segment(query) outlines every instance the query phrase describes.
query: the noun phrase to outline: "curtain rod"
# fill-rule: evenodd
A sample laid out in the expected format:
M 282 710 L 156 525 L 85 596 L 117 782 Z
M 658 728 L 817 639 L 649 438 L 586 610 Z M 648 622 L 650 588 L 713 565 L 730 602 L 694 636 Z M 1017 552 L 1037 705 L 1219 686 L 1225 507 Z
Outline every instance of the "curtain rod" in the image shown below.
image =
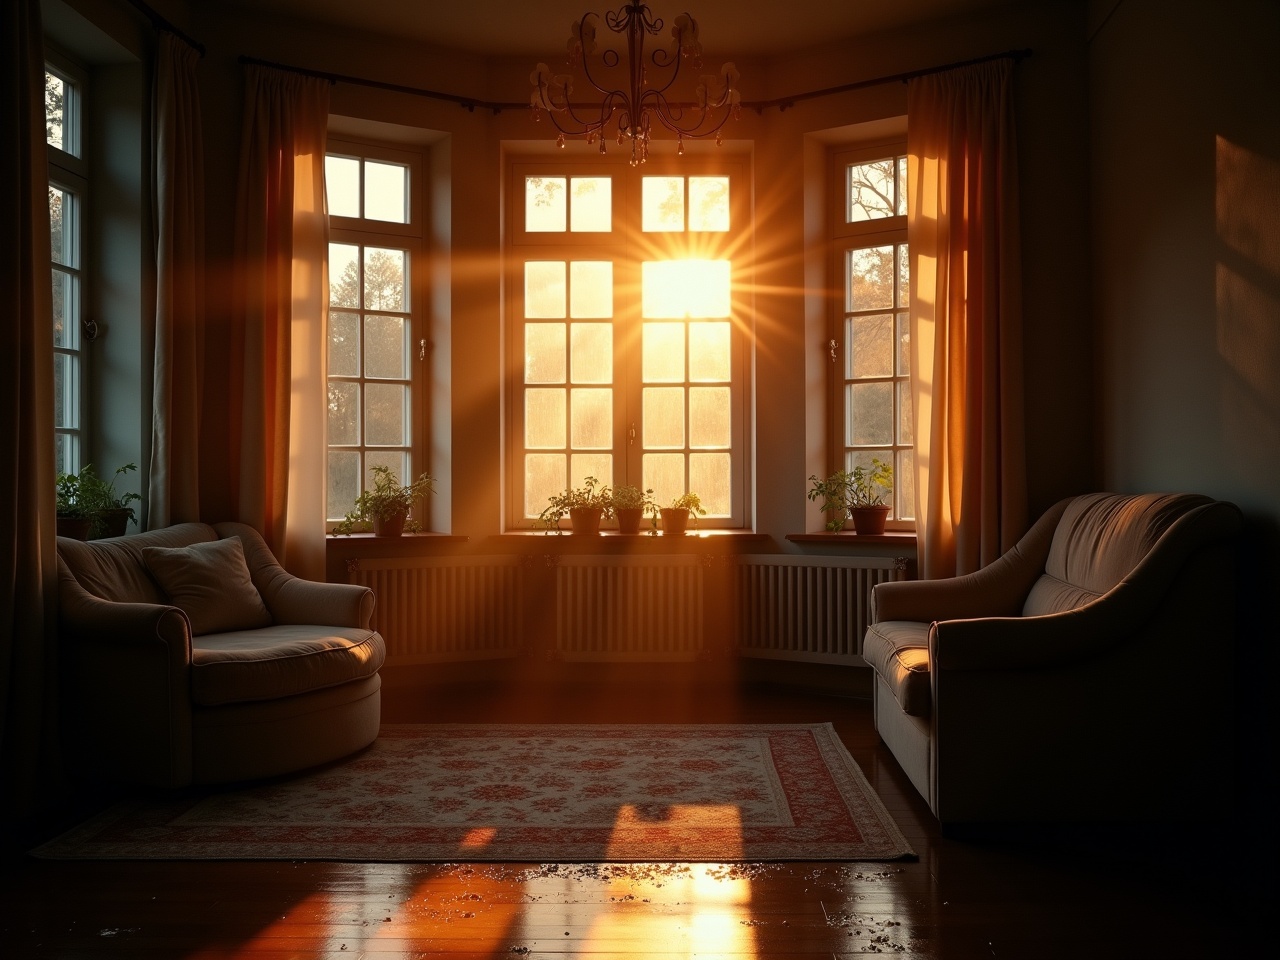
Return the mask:
M 202 58 L 206 55 L 205 47 L 176 26 L 143 0 L 129 0 L 130 4 L 147 18 L 155 29 L 167 31 L 182 40 L 199 53 Z
M 338 83 L 360 85 L 455 103 L 472 112 L 478 107 L 491 110 L 496 114 L 504 110 L 530 108 L 527 102 L 495 102 L 361 77 L 297 67 L 243 55 L 238 58 L 240 63 L 269 67 Z M 1020 49 L 869 79 L 765 101 L 743 101 L 742 106 L 756 109 L 759 114 L 770 107 L 784 111 L 799 101 L 818 98 L 878 85 L 901 82 L 954 69 L 1002 59 L 1013 59 L 1016 63 L 1031 55 L 1031 49 Z

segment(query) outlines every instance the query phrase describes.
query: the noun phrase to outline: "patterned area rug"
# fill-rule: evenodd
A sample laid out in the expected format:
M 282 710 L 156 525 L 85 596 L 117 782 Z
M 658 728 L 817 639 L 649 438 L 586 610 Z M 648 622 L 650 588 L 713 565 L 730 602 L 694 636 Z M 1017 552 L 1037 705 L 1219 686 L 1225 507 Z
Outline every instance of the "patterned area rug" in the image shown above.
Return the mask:
M 731 725 L 386 725 L 374 745 L 356 756 L 308 774 L 230 790 L 123 803 L 34 851 L 40 857 L 82 859 L 208 859 L 398 861 L 618 862 L 807 860 L 820 861 L 892 860 L 914 854 L 829 724 Z

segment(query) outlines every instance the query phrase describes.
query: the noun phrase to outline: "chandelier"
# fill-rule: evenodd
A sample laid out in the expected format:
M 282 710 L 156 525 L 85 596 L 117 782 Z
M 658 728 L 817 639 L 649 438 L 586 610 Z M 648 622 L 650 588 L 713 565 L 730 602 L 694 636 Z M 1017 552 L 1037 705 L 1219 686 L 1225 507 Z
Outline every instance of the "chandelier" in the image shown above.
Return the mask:
M 567 46 L 569 67 L 580 66 L 587 83 L 604 97 L 598 105 L 573 102 L 573 78 L 568 74 L 553 74 L 545 63 L 538 63 L 529 80 L 535 85 L 530 99 L 535 121 L 545 111 L 559 132 L 556 142 L 563 148 L 566 137 L 583 138 L 589 143 L 599 140 L 601 154 L 605 152 L 606 139 L 615 136 L 619 146 L 630 140 L 632 166 L 645 162 L 655 121 L 677 135 L 678 153 L 683 154 L 683 140 L 715 136 L 717 144 L 722 143 L 721 130 L 729 118 L 738 116 L 741 96 L 735 86 L 739 75 L 732 63 L 726 63 L 717 75 L 700 75 L 690 100 L 676 100 L 674 88 L 686 60 L 694 71 L 702 66 L 697 22 L 687 13 L 677 17 L 671 31 L 674 47 L 655 49 L 645 58 L 645 35 L 659 35 L 664 21 L 654 18 L 642 0 L 628 0 L 624 6 L 603 16 L 610 31 L 626 36 L 626 64 L 612 47 L 596 53 L 597 14 L 589 12 L 573 24 Z

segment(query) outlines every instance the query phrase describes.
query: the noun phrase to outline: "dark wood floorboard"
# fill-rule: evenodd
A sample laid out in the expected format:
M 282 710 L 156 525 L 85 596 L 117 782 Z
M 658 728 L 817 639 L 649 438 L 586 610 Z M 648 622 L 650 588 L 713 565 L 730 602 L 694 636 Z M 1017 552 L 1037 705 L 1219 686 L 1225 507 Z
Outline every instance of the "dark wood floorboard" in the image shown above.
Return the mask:
M 49 862 L 13 852 L 0 865 L 0 956 L 14 958 L 188 960 L 325 958 L 495 960 L 724 957 L 814 960 L 878 954 L 910 958 L 1214 958 L 1259 956 L 1252 939 L 1275 900 L 1254 834 L 1238 825 L 988 829 L 963 838 L 945 837 L 873 729 L 868 700 L 750 684 L 708 668 L 697 671 L 620 667 L 554 674 L 516 671 L 498 683 L 423 683 L 430 671 L 387 671 L 384 722 L 831 722 L 918 854 L 918 861 L 894 863 L 808 863 L 647 867 L 505 864 L 386 864 L 299 862 Z M 1215 776 L 1216 758 L 1187 758 Z

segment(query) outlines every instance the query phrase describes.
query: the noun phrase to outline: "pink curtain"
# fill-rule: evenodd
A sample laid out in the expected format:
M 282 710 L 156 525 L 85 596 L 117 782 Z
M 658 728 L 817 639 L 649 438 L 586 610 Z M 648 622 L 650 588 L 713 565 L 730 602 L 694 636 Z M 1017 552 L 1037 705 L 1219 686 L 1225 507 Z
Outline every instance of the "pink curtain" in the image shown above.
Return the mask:
M 908 87 L 908 239 L 910 247 L 912 390 L 916 450 L 917 532 L 921 577 L 940 578 L 975 571 L 999 557 L 1026 531 L 1026 502 L 1018 204 L 1011 59 L 914 78 Z
M 170 33 L 160 33 L 153 96 L 154 182 L 157 232 L 156 241 L 157 294 L 151 466 L 148 488 L 148 525 L 154 529 L 174 523 L 201 519 L 200 498 L 203 357 L 205 349 L 204 182 L 200 102 L 196 79 L 197 51 Z
M 32 819 L 48 799 L 56 782 L 56 579 L 54 469 L 52 289 L 44 97 L 44 61 L 39 0 L 15 0 L 0 5 L 0 177 L 0 317 L 0 409 L 0 508 L 3 512 L 0 559 L 0 803 L 6 826 Z
M 233 319 L 230 399 L 232 496 L 238 519 L 259 528 L 282 564 L 297 575 L 324 580 L 326 436 L 327 230 L 324 189 L 324 167 L 329 99 L 329 82 L 251 65 L 246 70 L 236 235 L 236 314 Z

